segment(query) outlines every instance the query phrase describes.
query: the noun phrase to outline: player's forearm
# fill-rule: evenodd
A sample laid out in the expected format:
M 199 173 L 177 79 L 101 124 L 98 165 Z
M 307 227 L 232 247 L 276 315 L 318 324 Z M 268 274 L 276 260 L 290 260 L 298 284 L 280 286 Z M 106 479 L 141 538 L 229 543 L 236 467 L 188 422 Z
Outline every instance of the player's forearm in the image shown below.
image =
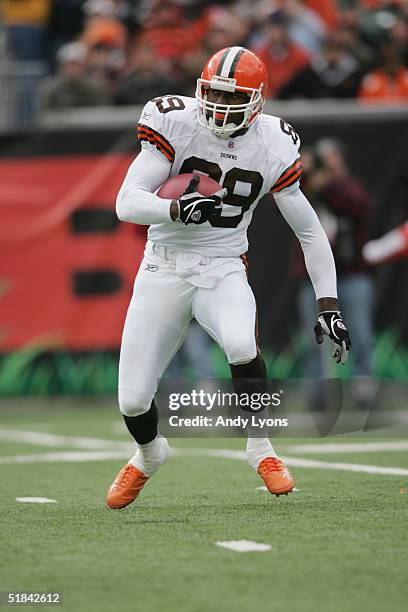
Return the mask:
M 147 225 L 167 222 L 171 222 L 170 210 L 171 200 L 160 198 L 154 194 L 148 192 L 136 187 L 126 187 L 121 189 L 118 195 L 116 203 L 116 212 L 120 220 L 136 224 Z
M 148 225 L 171 221 L 170 210 L 171 200 L 159 198 L 154 192 L 165 182 L 169 175 L 171 164 L 165 159 L 147 150 L 142 150 L 130 166 L 116 200 L 116 211 L 120 220 L 137 224 Z
M 284 217 L 295 233 L 300 242 L 304 254 L 305 264 L 316 294 L 316 298 L 320 308 L 331 310 L 333 305 L 337 303 L 337 293 L 336 270 L 332 251 L 328 240 L 315 212 L 306 198 L 299 189 L 295 189 L 288 193 L 275 196 L 275 200 Z
M 304 255 L 305 263 L 307 270 L 315 291 L 317 301 L 330 300 L 337 300 L 337 284 L 335 263 L 332 251 L 325 232 L 318 221 L 318 226 L 314 226 L 312 230 L 313 234 L 311 239 L 308 231 L 304 233 L 300 231 L 298 237 L 301 244 Z

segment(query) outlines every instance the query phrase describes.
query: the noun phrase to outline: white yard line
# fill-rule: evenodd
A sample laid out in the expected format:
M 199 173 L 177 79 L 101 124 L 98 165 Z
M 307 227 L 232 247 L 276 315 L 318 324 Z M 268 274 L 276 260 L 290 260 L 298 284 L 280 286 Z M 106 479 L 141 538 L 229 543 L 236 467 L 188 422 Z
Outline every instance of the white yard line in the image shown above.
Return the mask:
M 44 446 L 57 447 L 63 446 L 68 447 L 86 449 L 127 448 L 131 448 L 131 442 L 115 441 L 108 439 L 92 438 L 88 437 L 64 436 L 42 432 L 11 429 L 0 429 L 0 440 Z
M 324 469 L 376 474 L 401 475 L 408 475 L 408 469 L 404 468 L 376 466 L 372 465 L 332 462 L 326 462 L 280 455 L 280 457 L 288 466 L 299 467 L 303 467 L 315 469 Z M 246 460 L 246 452 L 242 451 L 225 449 L 174 449 L 176 455 L 185 455 L 198 457 L 203 456 L 225 458 L 240 460 Z
M 0 464 L 14 464 L 60 462 L 76 462 L 99 461 L 118 459 L 128 459 L 130 454 L 129 450 L 113 450 L 56 452 L 43 454 L 6 456 L 0 457 Z M 319 461 L 294 457 L 281 457 L 288 466 L 315 469 L 336 470 L 360 473 L 408 476 L 408 468 L 387 467 L 372 465 Z M 176 449 L 173 450 L 173 456 L 203 457 L 224 458 L 239 460 L 246 460 L 246 453 L 242 451 L 226 449 Z
M 396 441 L 382 442 L 378 442 L 332 443 L 313 444 L 291 445 L 285 448 L 292 453 L 311 454 L 329 454 L 383 452 L 408 450 L 408 441 Z
M 0 457 L 0 464 L 16 464 L 39 463 L 75 462 L 102 461 L 116 459 L 129 459 L 132 453 L 121 450 L 107 450 L 105 451 L 74 451 L 60 452 L 40 453 L 32 455 L 24 455 L 6 456 Z
M 345 471 L 355 472 L 360 473 L 389 475 L 408 476 L 408 468 L 388 467 L 364 464 L 359 464 L 336 462 L 326 462 L 293 457 L 284 457 L 280 457 L 288 466 L 317 469 L 321 469 Z
M 89 437 L 65 436 L 36 431 L 4 428 L 0 430 L 0 440 L 24 443 L 43 446 L 58 447 L 62 446 L 87 450 L 112 448 L 117 449 L 132 449 L 132 442 Z M 290 445 L 282 447 L 288 452 L 307 454 L 326 454 L 382 452 L 408 450 L 408 440 L 401 441 L 333 443 Z M 242 453 L 243 451 L 212 449 L 217 453 L 223 452 L 227 458 L 236 458 L 236 453 Z M 190 449 L 191 451 L 200 453 L 200 449 Z M 212 450 L 207 448 L 207 454 L 211 454 Z M 121 423 L 114 423 L 122 427 Z

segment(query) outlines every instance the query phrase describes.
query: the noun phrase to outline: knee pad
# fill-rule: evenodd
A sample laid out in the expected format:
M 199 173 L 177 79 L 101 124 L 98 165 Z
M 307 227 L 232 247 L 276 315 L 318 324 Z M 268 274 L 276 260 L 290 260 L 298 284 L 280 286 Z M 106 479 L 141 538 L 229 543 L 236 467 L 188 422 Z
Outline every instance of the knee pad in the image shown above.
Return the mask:
M 232 365 L 245 365 L 253 361 L 256 357 L 256 352 L 252 353 L 250 353 L 244 356 L 238 357 L 238 356 L 230 358 L 227 354 L 229 364 Z
M 127 389 L 119 388 L 118 393 L 119 409 L 122 414 L 131 417 L 139 416 L 147 412 L 150 408 L 153 398 L 150 394 L 142 393 L 136 393 Z
M 234 365 L 246 364 L 252 361 L 256 358 L 257 354 L 257 349 L 255 339 L 249 343 L 247 340 L 244 342 L 229 342 L 224 348 L 224 350 L 228 360 L 228 363 Z
M 248 333 L 247 327 L 241 331 L 237 330 L 228 334 L 228 338 L 224 334 L 223 343 L 223 348 L 229 363 L 235 365 L 248 363 L 254 360 L 258 353 L 255 335 L 254 333 Z

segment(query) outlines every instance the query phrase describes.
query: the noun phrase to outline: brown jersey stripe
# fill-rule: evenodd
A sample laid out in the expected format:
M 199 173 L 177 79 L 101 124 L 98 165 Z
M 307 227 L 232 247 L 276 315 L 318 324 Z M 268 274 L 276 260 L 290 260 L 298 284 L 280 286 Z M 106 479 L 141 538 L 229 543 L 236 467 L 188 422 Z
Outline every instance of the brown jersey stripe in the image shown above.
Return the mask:
M 248 274 L 248 262 L 247 253 L 240 255 L 240 259 L 241 259 L 244 265 L 247 276 Z
M 280 180 L 274 185 L 273 190 L 280 187 L 282 184 L 286 183 L 288 179 L 289 179 L 300 171 L 302 171 L 302 167 L 300 163 L 292 170 L 290 172 L 286 174 L 284 178 Z
M 138 126 L 138 130 L 143 130 L 156 136 L 169 151 L 174 157 L 175 155 L 175 151 L 174 149 L 167 139 L 161 134 L 152 128 L 146 125 L 139 123 Z
M 151 135 L 144 133 L 140 133 L 138 137 L 140 142 L 143 141 L 147 141 L 156 146 L 156 148 L 157 148 L 166 153 L 166 156 L 173 161 L 174 159 L 173 155 L 169 152 L 167 148 L 163 146 L 161 142 L 155 137 Z
M 278 186 L 280 182 L 284 181 L 289 176 L 290 172 L 294 170 L 295 169 L 297 165 L 301 163 L 300 157 L 298 157 L 290 166 L 286 168 L 277 181 L 276 180 L 275 186 Z
M 301 168 L 293 175 L 291 175 L 291 177 L 287 179 L 287 181 L 282 184 L 278 187 L 277 188 L 273 188 L 272 192 L 278 192 L 285 188 L 290 186 L 299 180 L 302 174 L 302 168 Z
M 167 141 L 164 141 L 159 137 L 157 135 L 150 132 L 144 129 L 138 129 L 138 137 L 140 141 L 141 136 L 146 136 L 150 139 L 152 139 L 155 143 L 159 143 L 162 148 L 174 159 L 175 155 L 174 153 L 174 149 L 170 149 L 168 145 Z
M 156 147 L 172 164 L 174 160 L 174 159 L 162 146 L 158 141 L 153 138 L 155 137 L 150 137 L 144 134 L 139 136 L 139 141 L 141 142 L 145 141 L 148 142 Z
M 138 130 L 138 135 L 143 134 L 148 135 L 153 138 L 157 141 L 161 143 L 163 147 L 167 150 L 170 155 L 175 156 L 175 152 L 174 149 L 166 139 L 158 133 L 151 129 L 152 128 L 143 127 L 139 127 Z
M 296 165 L 289 170 L 284 173 L 274 185 L 270 191 L 274 191 L 281 186 L 281 185 L 286 183 L 288 179 L 292 178 L 291 177 L 299 172 L 299 170 L 302 171 L 302 166 L 300 162 L 300 160 Z

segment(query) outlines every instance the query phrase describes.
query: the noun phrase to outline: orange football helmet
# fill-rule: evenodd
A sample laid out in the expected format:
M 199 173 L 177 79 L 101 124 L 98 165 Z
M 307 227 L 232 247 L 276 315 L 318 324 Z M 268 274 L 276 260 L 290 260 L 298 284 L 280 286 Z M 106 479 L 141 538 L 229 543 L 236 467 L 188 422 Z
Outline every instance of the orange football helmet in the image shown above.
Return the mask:
M 198 104 L 198 120 L 200 124 L 206 127 L 219 137 L 227 138 L 237 131 L 250 126 L 261 113 L 265 102 L 265 95 L 268 85 L 268 77 L 265 65 L 254 53 L 245 48 L 238 46 L 221 49 L 209 59 L 201 75 L 197 80 L 196 97 Z M 207 98 L 209 88 L 229 92 L 244 92 L 248 94 L 248 103 L 232 105 L 209 102 Z M 216 125 L 216 115 L 223 118 L 222 125 Z M 241 114 L 244 118 L 238 123 L 234 122 L 234 116 L 239 119 Z

